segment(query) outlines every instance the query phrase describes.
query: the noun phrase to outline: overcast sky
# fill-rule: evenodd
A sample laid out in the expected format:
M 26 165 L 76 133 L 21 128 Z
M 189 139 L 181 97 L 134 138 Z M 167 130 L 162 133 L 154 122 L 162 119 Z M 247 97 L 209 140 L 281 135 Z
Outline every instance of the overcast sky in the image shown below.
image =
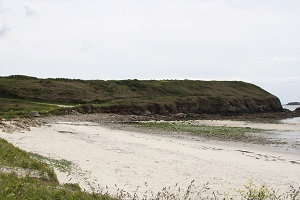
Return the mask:
M 240 80 L 256 84 L 280 98 L 283 103 L 300 100 L 300 0 L 295 0 L 0 0 L 0 76 L 20 74 L 43 78 L 54 77 L 93 79 L 185 79 L 208 80 Z

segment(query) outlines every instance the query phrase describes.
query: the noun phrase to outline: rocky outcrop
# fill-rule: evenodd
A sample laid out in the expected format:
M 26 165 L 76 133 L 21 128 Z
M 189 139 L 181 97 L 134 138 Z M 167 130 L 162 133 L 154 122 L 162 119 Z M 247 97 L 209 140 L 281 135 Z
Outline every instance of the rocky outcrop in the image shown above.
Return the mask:
M 286 105 L 300 105 L 300 102 L 290 102 Z
M 189 99 L 185 100 L 179 99 L 174 102 L 164 103 L 153 103 L 146 105 L 142 106 L 137 104 L 134 106 L 124 106 L 117 105 L 106 108 L 101 108 L 101 109 L 94 107 L 91 105 L 88 113 L 97 113 L 102 112 L 107 113 L 130 114 L 140 115 L 157 114 L 164 115 L 180 113 L 191 114 L 222 114 L 226 115 L 237 114 L 256 113 L 273 112 L 278 112 L 283 111 L 279 98 L 253 99 L 249 98 L 243 99 L 228 99 L 219 97 L 215 98 L 203 98 L 199 97 L 193 100 Z
M 0 123 L 0 130 L 2 130 L 4 132 L 9 133 L 25 131 L 29 131 L 30 129 L 30 127 L 39 127 L 44 124 L 40 121 L 36 119 L 28 118 L 19 118 L 21 119 L 7 120 L 1 120 Z

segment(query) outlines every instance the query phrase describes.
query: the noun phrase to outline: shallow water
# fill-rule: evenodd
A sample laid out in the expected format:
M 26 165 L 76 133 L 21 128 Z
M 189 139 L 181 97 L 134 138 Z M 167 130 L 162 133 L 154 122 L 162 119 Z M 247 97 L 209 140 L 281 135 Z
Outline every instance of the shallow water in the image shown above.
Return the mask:
M 292 111 L 293 111 L 297 108 L 300 107 L 300 105 L 282 105 L 283 108 L 288 109 Z
M 281 121 L 281 122 L 289 124 L 300 124 L 300 117 L 295 117 L 297 118 L 290 118 L 282 120 Z
M 300 132 L 298 131 L 272 131 L 272 133 L 268 134 L 268 137 L 277 139 L 292 140 L 294 141 L 292 142 L 299 142 L 300 144 Z

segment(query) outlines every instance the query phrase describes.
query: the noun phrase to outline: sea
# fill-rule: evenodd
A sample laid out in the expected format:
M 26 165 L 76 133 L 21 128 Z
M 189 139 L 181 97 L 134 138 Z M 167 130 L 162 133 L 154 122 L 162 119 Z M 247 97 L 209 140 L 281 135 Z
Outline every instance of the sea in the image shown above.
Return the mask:
M 295 117 L 297 118 L 290 118 L 282 120 L 280 120 L 284 123 L 300 124 L 300 117 Z M 297 108 L 300 107 L 300 105 L 282 105 L 283 108 L 288 109 L 292 111 L 293 111 Z
M 284 142 L 286 142 L 286 144 L 282 146 L 282 148 L 288 151 L 298 154 L 300 153 L 300 132 L 298 131 L 272 131 L 273 134 L 265 135 L 268 137 L 272 139 L 278 139 Z M 295 117 L 297 118 L 290 118 L 281 120 L 282 123 L 293 124 L 300 124 L 300 117 Z M 293 111 L 297 108 L 300 107 L 300 105 L 282 105 L 283 108 Z
M 283 108 L 288 109 L 292 111 L 293 111 L 297 108 L 300 107 L 300 105 L 287 105 L 286 104 L 282 105 Z

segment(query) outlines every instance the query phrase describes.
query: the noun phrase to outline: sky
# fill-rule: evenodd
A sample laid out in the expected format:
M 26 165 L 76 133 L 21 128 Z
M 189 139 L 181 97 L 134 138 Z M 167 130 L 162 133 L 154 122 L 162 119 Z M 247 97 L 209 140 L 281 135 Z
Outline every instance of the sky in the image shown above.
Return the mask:
M 17 75 L 25 75 L 43 78 L 57 78 L 102 79 L 106 80 L 117 79 L 183 79 L 206 80 L 238 80 L 252 83 L 259 86 L 280 98 L 283 104 L 292 101 L 300 101 L 300 0 L 294 0 L 118 0 L 0 0 L 0 76 Z

